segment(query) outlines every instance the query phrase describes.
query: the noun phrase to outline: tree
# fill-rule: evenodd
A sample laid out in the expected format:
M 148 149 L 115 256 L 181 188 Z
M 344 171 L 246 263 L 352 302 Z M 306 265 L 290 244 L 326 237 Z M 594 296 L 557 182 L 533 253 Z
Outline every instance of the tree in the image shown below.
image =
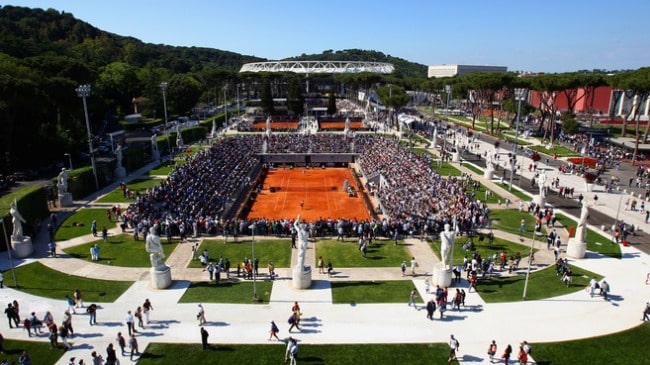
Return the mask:
M 553 143 L 555 131 L 555 127 L 557 115 L 557 107 L 556 103 L 559 93 L 564 90 L 564 85 L 556 74 L 545 74 L 532 78 L 530 87 L 539 92 L 540 102 L 540 108 L 541 120 L 538 132 L 544 131 L 543 139 L 546 139 L 548 135 L 551 144 Z
M 335 94 L 332 90 L 329 94 L 328 102 L 327 107 L 327 114 L 331 116 L 333 116 L 337 111 L 336 100 L 336 96 Z
M 104 67 L 99 76 L 97 84 L 97 89 L 100 94 L 104 96 L 108 105 L 113 107 L 123 114 L 128 114 L 131 109 L 133 97 L 138 96 L 141 91 L 138 86 L 138 80 L 135 68 L 123 62 L 114 62 Z
M 271 83 L 269 78 L 264 78 L 262 89 L 260 93 L 260 101 L 263 112 L 268 116 L 271 116 L 275 114 L 274 102 L 273 97 L 271 90 Z
M 635 164 L 638 153 L 638 147 L 641 136 L 639 128 L 639 120 L 641 113 L 642 106 L 646 104 L 650 93 L 650 67 L 645 67 L 637 70 L 624 73 L 614 79 L 614 84 L 625 92 L 625 97 L 629 97 L 632 102 L 632 106 L 624 119 L 626 122 L 631 114 L 635 124 L 635 146 L 631 164 Z M 643 141 L 647 140 L 648 134 L 650 127 L 650 123 L 646 125 L 643 137 Z
M 578 133 L 581 125 L 576 119 L 573 113 L 567 111 L 563 114 L 562 123 L 561 127 L 564 132 L 569 135 Z
M 304 112 L 304 108 L 305 100 L 303 93 L 302 84 L 299 79 L 294 78 L 290 83 L 288 90 L 287 97 L 287 104 L 288 110 L 297 116 L 301 116 Z
M 173 114 L 184 114 L 191 111 L 198 101 L 201 94 L 201 85 L 195 78 L 187 74 L 179 74 L 173 76 L 170 78 L 167 92 L 168 98 L 167 97 L 169 108 Z
M 468 74 L 462 78 L 462 82 L 471 94 L 469 98 L 471 103 L 475 106 L 473 113 L 472 128 L 475 128 L 475 122 L 476 116 L 480 114 L 480 110 L 486 107 L 490 110 L 490 121 L 489 130 L 491 134 L 495 134 L 494 121 L 494 105 L 498 102 L 499 108 L 506 89 L 512 81 L 513 77 L 511 74 L 503 73 L 477 72 Z

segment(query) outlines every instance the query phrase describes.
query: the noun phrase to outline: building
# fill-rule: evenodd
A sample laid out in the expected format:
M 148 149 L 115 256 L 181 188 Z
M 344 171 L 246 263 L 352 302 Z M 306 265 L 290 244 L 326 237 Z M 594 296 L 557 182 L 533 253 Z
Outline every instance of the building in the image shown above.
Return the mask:
M 453 65 L 436 65 L 428 67 L 428 78 L 437 78 L 458 76 L 462 76 L 470 73 L 477 72 L 500 72 L 504 73 L 508 71 L 506 66 L 497 66 L 475 65 L 460 65 L 457 64 Z

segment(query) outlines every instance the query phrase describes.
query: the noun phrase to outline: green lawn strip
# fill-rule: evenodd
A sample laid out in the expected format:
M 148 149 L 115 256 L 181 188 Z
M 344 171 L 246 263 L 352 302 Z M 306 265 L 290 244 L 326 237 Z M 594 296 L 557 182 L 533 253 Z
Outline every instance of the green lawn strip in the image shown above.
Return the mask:
M 576 292 L 582 290 L 587 286 L 590 279 L 595 276 L 599 281 L 603 278 L 602 276 L 572 265 L 573 276 L 571 285 L 568 287 L 561 281 L 561 277 L 556 274 L 555 266 L 552 266 L 547 268 L 530 273 L 526 296 L 526 300 L 540 300 L 559 296 Z M 521 261 L 517 275 L 479 279 L 477 287 L 481 298 L 487 303 L 497 303 L 521 301 L 525 283 L 527 260 L 525 256 Z M 584 294 L 588 298 L 588 292 Z
M 166 161 L 146 173 L 150 176 L 166 176 L 170 175 L 175 168 L 176 163 L 173 161 Z M 177 164 L 182 164 L 182 161 Z
M 51 348 L 49 341 L 41 342 L 43 341 L 23 341 L 5 338 L 3 344 L 3 352 L 0 356 L 0 360 L 7 359 L 10 364 L 18 364 L 18 359 L 24 350 L 30 355 L 32 364 L 45 365 L 55 365 L 61 357 L 65 354 L 65 347 L 59 339 L 59 347 L 56 349 Z M 83 338 L 67 339 L 72 346 L 83 342 Z
M 537 364 L 542 365 L 571 364 L 611 364 L 615 365 L 624 364 L 642 364 L 648 361 L 644 348 L 646 339 L 650 337 L 650 326 L 646 323 L 631 329 L 608 335 L 570 341 L 563 341 L 548 343 L 532 343 L 532 353 Z
M 432 166 L 434 170 L 438 172 L 441 176 L 445 177 L 450 176 L 460 176 L 462 172 L 456 168 L 450 163 L 448 162 L 443 162 L 441 167 L 439 167 L 439 160 L 434 162 Z
M 149 255 L 145 249 L 145 242 L 143 239 L 136 241 L 131 234 L 122 234 L 114 236 L 109 236 L 108 243 L 100 239 L 91 242 L 66 248 L 64 252 L 75 258 L 91 261 L 90 252 L 90 248 L 98 243 L 100 250 L 100 259 L 96 263 L 124 267 L 140 267 L 145 268 L 151 266 Z M 168 258 L 179 242 L 174 239 L 171 244 L 167 244 L 167 238 L 161 240 L 164 253 Z
M 484 173 L 483 169 L 479 168 L 472 164 L 467 163 L 462 166 L 465 167 L 472 171 L 480 176 L 482 176 Z
M 91 224 L 93 220 L 97 220 L 97 230 L 99 235 L 103 228 L 111 229 L 116 227 L 115 219 L 109 221 L 106 214 L 107 210 L 105 209 L 82 209 L 77 210 L 69 217 L 61 223 L 55 235 L 55 241 L 63 241 L 82 236 L 91 234 Z
M 587 249 L 590 251 L 596 252 L 610 257 L 620 259 L 622 256 L 620 246 L 613 241 L 611 237 L 605 237 L 591 229 L 588 228 L 586 237 L 587 245 Z M 556 213 L 557 221 L 568 231 L 572 227 L 576 227 L 578 222 L 560 213 Z
M 521 218 L 525 219 L 525 227 L 524 238 L 530 238 L 534 229 L 535 223 L 535 217 L 526 211 L 521 212 L 517 209 L 496 209 L 490 211 L 489 216 L 491 220 L 491 226 L 492 228 L 515 234 L 521 234 L 520 230 Z
M 532 197 L 521 190 L 516 186 L 514 182 L 513 181 L 513 185 L 512 190 L 509 190 L 510 186 L 509 183 L 499 183 L 502 187 L 510 193 L 516 196 L 520 199 L 524 201 L 531 201 Z
M 127 188 L 135 195 L 143 195 L 146 191 L 148 189 L 159 185 L 162 179 L 137 179 L 127 183 Z M 134 202 L 134 198 L 125 197 L 120 187 L 118 187 L 107 194 L 96 200 L 96 202 L 101 203 L 130 203 Z
M 558 157 L 562 157 L 581 156 L 578 152 L 571 150 L 566 147 L 562 146 L 554 145 L 552 149 L 548 149 L 543 145 L 536 145 L 534 146 L 530 146 L 529 148 L 536 151 L 552 156 L 557 152 Z
M 338 242 L 334 240 L 329 240 L 317 241 L 316 246 L 315 257 L 323 257 L 325 263 L 331 261 L 335 271 L 341 267 L 393 267 L 398 268 L 403 260 L 410 261 L 411 257 L 406 245 L 399 241 L 400 245 L 394 245 L 393 240 L 373 240 L 371 245 L 367 246 L 367 257 L 363 257 L 356 238 L 350 238 L 348 237 L 345 242 Z
M 399 281 L 337 281 L 331 282 L 332 294 L 332 302 L 335 304 L 348 304 L 377 303 L 404 303 L 408 302 L 409 294 L 414 287 L 412 281 L 397 280 Z
M 251 240 L 241 240 L 238 242 L 229 241 L 226 245 L 223 240 L 213 239 L 205 239 L 200 245 L 197 250 L 199 255 L 207 248 L 210 261 L 217 262 L 219 257 L 228 258 L 231 263 L 231 271 L 235 271 L 238 262 L 242 262 L 244 258 L 252 258 L 252 244 Z M 259 258 L 259 270 L 267 274 L 267 268 L 269 261 L 272 261 L 277 268 L 290 266 L 291 252 L 291 244 L 290 238 L 284 239 L 273 239 L 271 240 L 255 237 L 255 258 Z M 190 268 L 201 268 L 200 260 L 192 260 L 188 266 Z
M 113 302 L 127 290 L 133 283 L 128 281 L 115 281 L 101 280 L 70 275 L 51 269 L 38 262 L 20 266 L 15 269 L 20 290 L 33 295 L 60 300 L 64 303 L 65 299 L 65 295 L 72 295 L 75 288 L 81 290 L 85 303 L 102 302 Z M 6 271 L 4 277 L 4 284 L 11 287 L 15 287 L 15 282 L 13 276 L 10 271 Z
M 220 303 L 249 304 L 253 304 L 253 280 L 227 280 L 222 273 L 219 284 L 207 280 L 203 282 L 192 282 L 179 301 L 179 303 Z M 258 303 L 268 303 L 271 295 L 273 282 L 265 276 L 255 278 L 255 289 L 259 299 Z
M 473 237 L 472 240 L 474 243 L 475 249 L 471 251 L 464 251 L 463 246 L 470 238 L 466 236 L 460 236 L 456 235 L 454 246 L 454 266 L 462 264 L 466 255 L 470 261 L 472 256 L 475 252 L 480 255 L 482 259 L 496 258 L 495 264 L 498 268 L 499 263 L 498 258 L 501 252 L 506 252 L 508 258 L 519 252 L 522 257 L 522 263 L 529 252 L 529 242 L 523 241 L 528 244 L 518 243 L 495 237 L 492 246 L 488 248 L 488 239 L 486 238 L 480 241 L 478 236 Z M 436 240 L 430 243 L 433 250 L 440 259 L 440 239 L 436 236 Z M 536 248 L 534 252 L 538 251 Z
M 448 345 L 444 343 L 424 344 L 361 344 L 339 345 L 321 345 L 303 344 L 299 344 L 299 364 L 334 364 L 341 365 L 374 364 L 439 364 L 446 363 L 449 355 Z M 265 365 L 283 363 L 286 346 L 285 342 L 271 342 L 267 345 L 229 345 L 214 344 L 209 351 L 203 350 L 200 343 L 194 344 L 181 344 L 153 343 L 149 344 L 138 361 L 138 365 L 199 364 L 248 364 Z M 281 328 L 280 337 L 285 337 L 282 328 L 276 318 L 276 321 Z M 196 328 L 197 342 L 200 338 L 199 329 Z

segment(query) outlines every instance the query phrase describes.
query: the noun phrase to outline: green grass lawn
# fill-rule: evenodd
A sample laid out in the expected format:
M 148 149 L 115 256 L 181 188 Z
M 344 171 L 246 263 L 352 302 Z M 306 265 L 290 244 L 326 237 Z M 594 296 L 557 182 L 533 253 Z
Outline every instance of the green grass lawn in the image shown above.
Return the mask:
M 534 357 L 537 364 L 544 365 L 579 364 L 610 364 L 614 365 L 633 364 L 642 364 L 647 360 L 645 352 L 639 350 L 643 340 L 650 336 L 650 326 L 644 324 L 629 330 L 610 335 L 579 340 L 547 343 L 532 343 Z M 443 343 L 430 344 L 366 344 L 344 345 L 308 345 L 304 344 L 299 347 L 301 361 L 305 363 L 318 364 L 357 365 L 362 357 L 364 363 L 381 364 L 439 364 L 446 363 L 448 355 L 448 345 Z M 214 344 L 210 351 L 203 351 L 200 344 L 173 344 L 151 343 L 145 350 L 138 364 L 145 365 L 170 364 L 230 363 L 278 364 L 284 360 L 285 343 L 281 342 L 272 342 L 267 345 L 224 345 Z M 503 349 L 506 345 L 499 343 L 499 348 Z M 197 342 L 200 337 L 197 328 Z M 281 330 L 280 337 L 285 334 Z M 460 338 L 462 352 L 462 338 Z
M 145 268 L 151 266 L 149 255 L 145 250 L 145 241 L 141 240 L 135 241 L 131 235 L 127 234 L 122 234 L 114 236 L 109 236 L 108 243 L 106 243 L 101 239 L 87 243 L 71 247 L 65 249 L 64 252 L 75 258 L 91 261 L 90 254 L 90 247 L 99 244 L 100 250 L 100 260 L 96 263 L 125 267 L 141 267 Z M 174 239 L 170 245 L 164 237 L 161 242 L 165 254 L 168 258 L 179 242 Z
M 299 357 L 298 364 L 334 364 L 338 365 L 377 364 L 438 364 L 447 363 L 448 355 L 448 344 L 375 344 L 323 345 L 299 344 Z M 267 345 L 213 345 L 212 349 L 208 351 L 202 350 L 201 344 L 172 344 L 152 343 L 145 350 L 138 364 L 142 365 L 173 364 L 201 364 L 205 363 L 236 364 L 250 364 L 263 365 L 284 363 L 284 355 L 286 346 L 284 342 L 271 342 Z M 276 321 L 281 328 L 279 335 L 281 339 L 285 333 L 277 320 Z M 197 328 L 197 340 L 201 338 Z
M 334 304 L 348 304 L 377 303 L 407 303 L 409 299 L 409 295 L 414 286 L 411 281 L 339 281 L 331 282 L 332 294 L 332 300 Z
M 461 175 L 461 171 L 454 167 L 451 163 L 447 162 L 443 162 L 441 167 L 439 167 L 439 160 L 434 162 L 432 166 L 434 170 L 438 172 L 441 176 L 445 177 L 450 176 L 459 176 Z
M 249 304 L 253 303 L 253 280 L 225 280 L 225 274 L 221 274 L 221 280 L 219 284 L 212 282 L 208 282 L 206 273 L 206 282 L 193 282 L 185 292 L 178 303 L 232 303 Z M 272 287 L 273 282 L 267 279 L 266 275 L 256 277 L 255 287 L 260 303 L 268 303 L 271 295 Z M 267 270 L 260 268 L 260 274 L 265 274 Z
M 525 219 L 525 232 L 524 234 L 525 238 L 530 238 L 534 229 L 535 223 L 535 217 L 526 211 L 521 212 L 517 209 L 496 209 L 490 211 L 489 216 L 491 220 L 491 226 L 492 228 L 515 234 L 520 234 L 520 230 L 521 218 Z
M 587 245 L 587 249 L 590 251 L 596 252 L 610 257 L 620 259 L 622 256 L 620 246 L 612 241 L 612 237 L 605 237 L 598 233 L 588 228 L 586 237 Z M 560 213 L 555 214 L 559 223 L 568 231 L 570 226 L 576 227 L 577 225 L 576 221 Z
M 137 179 L 132 181 L 127 184 L 127 188 L 134 194 L 138 194 L 143 195 L 146 191 L 148 189 L 159 185 L 162 179 Z M 96 200 L 96 202 L 103 203 L 126 203 L 128 204 L 134 202 L 134 199 L 126 197 L 124 197 L 122 190 L 118 187 L 107 194 Z
M 454 250 L 454 265 L 461 265 L 465 256 L 471 259 L 472 253 L 479 253 L 483 259 L 492 258 L 496 253 L 497 257 L 502 252 L 506 252 L 508 257 L 515 255 L 518 251 L 522 257 L 526 256 L 529 251 L 529 246 L 524 244 L 518 243 L 495 237 L 492 246 L 488 248 L 488 239 L 486 238 L 480 242 L 478 237 L 473 237 L 473 239 L 475 250 L 471 251 L 465 251 L 462 245 L 470 239 L 466 236 L 459 237 L 458 234 L 455 239 Z M 440 250 L 440 240 L 438 236 L 435 241 L 430 243 L 433 250 L 439 259 L 441 257 Z M 525 243 L 530 244 L 530 240 L 528 238 Z
M 483 169 L 480 168 L 475 166 L 475 165 L 467 163 L 468 164 L 464 164 L 463 166 L 477 174 L 481 176 L 483 176 L 484 172 Z
M 43 342 L 14 340 L 5 338 L 3 345 L 4 352 L 0 356 L 0 360 L 7 359 L 10 364 L 18 364 L 18 359 L 24 350 L 30 355 L 32 364 L 45 365 L 55 365 L 61 357 L 65 354 L 63 345 L 59 339 L 60 348 L 52 349 L 48 341 Z M 68 340 L 73 346 L 83 342 L 83 339 L 74 338 Z
M 556 274 L 555 266 L 552 266 L 545 269 L 536 271 L 530 273 L 526 296 L 526 300 L 538 300 L 560 296 L 582 290 L 586 287 L 590 279 L 595 276 L 598 280 L 602 280 L 602 276 L 574 266 L 571 266 L 573 273 L 572 283 L 568 288 Z M 527 260 L 527 256 L 522 259 L 518 271 L 520 274 L 511 276 L 497 277 L 486 279 L 479 279 L 477 284 L 478 292 L 483 300 L 489 303 L 514 302 L 522 300 L 523 291 L 525 283 Z M 587 298 L 589 294 L 585 292 Z
M 207 248 L 210 260 L 216 261 L 222 256 L 230 260 L 232 270 L 236 269 L 237 262 L 241 262 L 245 258 L 252 258 L 252 247 L 251 240 L 240 241 L 235 243 L 231 241 L 224 245 L 223 240 L 205 239 L 198 248 L 198 253 L 201 254 Z M 290 239 L 279 240 L 277 239 L 271 240 L 255 238 L 255 257 L 259 258 L 260 266 L 260 270 L 265 272 L 269 261 L 272 261 L 276 267 L 289 267 L 291 256 L 291 243 Z M 199 260 L 190 261 L 189 268 L 201 268 Z
M 411 257 L 406 245 L 399 241 L 400 245 L 394 245 L 393 240 L 373 240 L 372 244 L 367 247 L 367 257 L 364 258 L 358 248 L 359 247 L 357 239 L 347 238 L 346 242 L 338 242 L 334 240 L 325 240 L 317 242 L 316 246 L 315 257 L 322 256 L 325 263 L 331 261 L 334 268 L 341 267 L 394 267 L 398 268 L 402 261 L 410 261 Z
M 531 196 L 527 194 L 518 188 L 517 187 L 517 182 L 513 181 L 513 186 L 512 190 L 509 190 L 509 179 L 507 183 L 499 183 L 504 189 L 510 191 L 508 192 L 514 195 L 520 199 L 524 201 L 530 201 L 532 200 Z
M 558 145 L 554 145 L 552 149 L 548 149 L 545 145 L 536 145 L 534 146 L 530 146 L 529 148 L 538 152 L 548 154 L 546 155 L 553 156 L 556 152 L 559 157 L 564 157 L 579 156 L 579 153 L 568 148 L 563 146 Z
M 55 299 L 59 299 L 64 303 L 65 295 L 72 295 L 75 288 L 79 289 L 83 294 L 84 301 L 87 303 L 98 302 L 113 302 L 134 283 L 125 281 L 110 281 L 93 279 L 70 275 L 57 271 L 51 269 L 38 262 L 20 266 L 15 269 L 20 290 L 33 295 Z M 4 272 L 4 284 L 10 287 L 15 287 L 15 282 L 13 276 L 10 271 Z
M 149 176 L 167 176 L 171 174 L 175 167 L 175 162 L 173 161 L 165 161 L 165 162 L 150 170 L 148 173 Z M 183 162 L 179 162 L 180 165 Z
M 111 229 L 116 227 L 116 223 L 114 219 L 110 221 L 108 220 L 105 209 L 79 209 L 72 215 L 62 222 L 56 232 L 55 237 L 55 241 L 63 241 L 82 236 L 91 234 L 91 224 L 93 220 L 97 220 L 97 226 L 98 234 L 101 233 L 102 228 L 105 227 Z

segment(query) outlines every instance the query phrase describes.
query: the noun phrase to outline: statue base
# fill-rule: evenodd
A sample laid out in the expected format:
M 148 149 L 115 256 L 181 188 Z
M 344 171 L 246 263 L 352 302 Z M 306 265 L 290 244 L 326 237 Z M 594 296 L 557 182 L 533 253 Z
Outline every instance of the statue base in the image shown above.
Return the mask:
M 455 152 L 451 154 L 452 158 L 452 162 L 459 162 L 460 160 L 460 153 L 456 152 Z
M 152 153 L 152 159 L 156 161 L 159 161 L 160 159 L 160 155 L 159 150 L 158 152 L 157 150 Z
M 20 239 L 11 238 L 11 243 L 13 248 L 12 251 L 12 256 L 16 258 L 25 258 L 33 254 L 33 246 L 32 242 L 31 237 L 25 236 Z
M 62 195 L 59 195 L 58 201 L 59 205 L 59 207 L 68 207 L 73 205 L 73 201 L 71 193 L 67 192 Z
M 436 285 L 442 288 L 446 287 L 450 287 L 452 282 L 452 269 L 444 269 L 435 267 L 432 271 L 432 279 L 431 283 L 433 287 Z
M 312 280 L 312 271 L 310 266 L 304 266 L 303 270 L 299 270 L 297 267 L 292 270 L 292 284 L 293 288 L 298 289 L 307 289 L 311 286 Z
M 484 170 L 484 178 L 490 180 L 492 179 L 495 172 L 495 170 L 493 169 L 488 169 Z
M 586 242 L 580 242 L 575 238 L 570 238 L 568 241 L 566 253 L 569 257 L 577 259 L 581 259 L 585 257 L 586 250 L 586 246 L 587 246 Z
M 126 177 L 126 169 L 123 167 L 119 167 L 115 169 L 115 174 L 117 177 L 118 178 L 122 178 Z
M 172 283 L 171 271 L 168 266 L 165 271 L 157 270 L 154 268 L 150 268 L 151 280 L 151 287 L 155 289 L 165 289 L 169 287 Z
M 544 208 L 546 204 L 546 199 L 538 194 L 539 195 L 535 195 L 533 199 L 533 202 L 537 204 L 542 208 Z

